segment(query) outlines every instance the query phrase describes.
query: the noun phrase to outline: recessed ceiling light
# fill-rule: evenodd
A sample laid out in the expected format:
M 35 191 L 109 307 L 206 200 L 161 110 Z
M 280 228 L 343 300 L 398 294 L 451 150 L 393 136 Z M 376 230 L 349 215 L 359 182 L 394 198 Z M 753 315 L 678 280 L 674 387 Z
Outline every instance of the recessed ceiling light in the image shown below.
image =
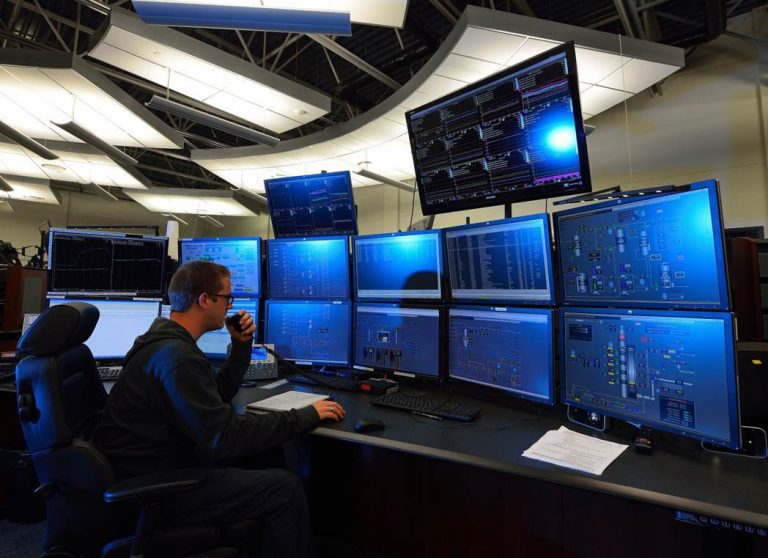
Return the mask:
M 56 164 L 50 163 L 44 163 L 40 165 L 45 169 L 57 172 L 65 171 L 66 169 L 64 166 Z

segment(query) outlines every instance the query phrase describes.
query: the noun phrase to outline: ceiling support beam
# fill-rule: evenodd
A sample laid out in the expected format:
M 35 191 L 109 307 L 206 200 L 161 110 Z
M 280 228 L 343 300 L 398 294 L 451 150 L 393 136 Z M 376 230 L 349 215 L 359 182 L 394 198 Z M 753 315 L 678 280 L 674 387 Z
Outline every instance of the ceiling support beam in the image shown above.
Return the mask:
M 398 90 L 402 85 L 373 66 L 339 44 L 327 36 L 316 34 L 307 34 L 307 36 L 337 55 L 383 83 L 394 90 Z
M 449 21 L 452 25 L 456 24 L 458 20 L 457 16 L 452 13 L 440 0 L 430 0 L 430 3 Z
M 531 17 L 537 17 L 535 13 L 529 4 L 527 0 L 512 0 L 512 2 L 518 11 L 522 14 Z
M 60 34 L 58 30 L 51 20 L 48 16 L 46 11 L 42 7 L 39 2 L 39 0 L 33 0 L 35 5 L 53 33 L 59 42 L 66 52 L 71 52 L 71 50 Z

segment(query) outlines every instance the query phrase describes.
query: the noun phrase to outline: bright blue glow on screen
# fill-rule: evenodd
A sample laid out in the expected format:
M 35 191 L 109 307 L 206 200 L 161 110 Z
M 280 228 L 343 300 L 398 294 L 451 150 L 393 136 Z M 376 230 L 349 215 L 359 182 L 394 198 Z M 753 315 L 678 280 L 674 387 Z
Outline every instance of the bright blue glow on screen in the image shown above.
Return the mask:
M 210 358 L 225 358 L 227 354 L 227 350 L 231 340 L 230 334 L 226 327 L 222 327 L 221 329 L 205 333 L 198 339 L 197 344 L 200 349 Z M 258 325 L 259 314 L 258 303 L 258 299 L 234 299 L 233 307 L 228 313 L 229 316 L 237 313 L 242 310 L 251 315 L 255 323 Z
M 79 302 L 85 302 L 96 306 L 99 311 L 99 318 L 93 333 L 85 342 L 96 359 L 123 359 L 132 346 L 136 337 L 147 332 L 153 322 L 159 315 L 160 305 L 158 301 L 110 300 L 94 299 L 78 299 Z M 63 299 L 50 299 L 49 307 L 63 304 L 70 301 Z
M 180 260 L 182 264 L 194 260 L 201 260 L 213 262 L 227 267 L 231 273 L 232 293 L 236 296 L 256 298 L 260 296 L 260 273 L 261 269 L 260 254 L 260 237 L 254 237 L 242 238 L 238 236 L 228 238 L 204 238 L 182 239 L 180 245 Z
M 373 368 L 426 376 L 437 378 L 439 374 L 440 336 L 440 319 L 439 310 L 435 308 L 403 308 L 393 304 L 368 304 L 356 304 L 355 341 L 355 364 Z
M 449 308 L 448 343 L 448 366 L 450 378 L 462 380 L 506 391 L 521 397 L 550 405 L 554 405 L 554 375 L 553 328 L 552 311 L 541 309 L 524 309 L 463 306 Z
M 554 286 L 548 216 L 544 214 L 511 219 L 487 222 L 444 229 L 451 296 L 453 300 L 486 302 L 491 301 L 505 302 L 510 301 L 526 304 L 552 304 L 554 300 Z
M 739 427 L 733 343 L 732 316 L 726 313 L 663 311 L 572 309 L 563 311 L 561 336 L 563 341 L 561 378 L 563 402 L 647 426 L 682 434 L 736 448 L 739 444 Z
M 266 307 L 265 342 L 274 344 L 276 353 L 284 358 L 302 364 L 325 364 L 348 365 L 350 361 L 351 329 L 351 318 L 350 303 L 343 301 L 316 302 L 306 301 L 285 301 L 267 300 Z
M 722 228 L 715 180 L 692 185 L 690 191 L 669 193 L 664 195 L 611 202 L 555 214 L 556 232 L 564 304 L 675 307 L 728 309 L 728 294 L 723 251 Z
M 353 238 L 354 261 L 357 295 L 358 299 L 440 299 L 442 295 L 441 282 L 442 264 L 440 231 L 428 231 L 415 233 L 393 233 L 385 235 L 362 236 Z
M 267 244 L 269 297 L 275 299 L 291 298 L 296 299 L 349 299 L 349 260 L 348 237 L 300 239 L 285 239 L 269 240 Z

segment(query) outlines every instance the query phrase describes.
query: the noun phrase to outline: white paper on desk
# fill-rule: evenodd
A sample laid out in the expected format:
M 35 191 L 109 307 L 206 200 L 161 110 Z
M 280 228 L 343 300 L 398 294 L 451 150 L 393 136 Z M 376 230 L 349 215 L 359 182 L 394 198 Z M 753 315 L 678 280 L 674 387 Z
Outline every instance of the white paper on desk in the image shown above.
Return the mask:
M 522 454 L 522 456 L 594 474 L 599 475 L 629 446 L 597 439 L 569 430 L 562 425 L 559 430 L 548 431 L 536 442 Z
M 329 395 L 302 392 L 298 391 L 289 391 L 265 399 L 248 404 L 247 407 L 251 408 L 268 410 L 283 411 L 302 408 L 310 405 L 318 401 L 328 399 Z

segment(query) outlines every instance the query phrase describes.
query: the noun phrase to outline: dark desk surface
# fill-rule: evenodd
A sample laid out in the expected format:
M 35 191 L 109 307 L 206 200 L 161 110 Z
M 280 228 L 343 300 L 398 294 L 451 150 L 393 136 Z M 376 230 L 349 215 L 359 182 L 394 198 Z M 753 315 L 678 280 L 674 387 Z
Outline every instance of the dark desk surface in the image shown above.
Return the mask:
M 634 434 L 630 427 L 618 428 L 609 434 L 594 432 L 568 423 L 570 429 L 630 446 L 600 477 L 521 457 L 522 452 L 549 430 L 558 429 L 564 422 L 561 409 L 550 409 L 504 397 L 490 396 L 477 388 L 457 389 L 449 394 L 443 387 L 400 387 L 406 392 L 419 392 L 451 399 L 459 404 L 482 407 L 482 415 L 472 423 L 441 421 L 372 406 L 366 395 L 315 388 L 318 393 L 329 393 L 346 408 L 346 418 L 340 423 L 325 423 L 313 431 L 314 435 L 405 452 L 431 458 L 449 461 L 650 503 L 673 509 L 698 513 L 768 529 L 768 461 L 703 451 L 698 442 L 658 432 L 659 439 L 651 456 L 637 454 L 631 446 Z M 253 388 L 243 389 L 237 398 L 237 402 L 255 401 L 287 389 L 305 390 L 304 386 L 289 385 L 271 390 Z M 376 418 L 387 424 L 384 430 L 367 434 L 354 433 L 353 424 L 359 418 Z

